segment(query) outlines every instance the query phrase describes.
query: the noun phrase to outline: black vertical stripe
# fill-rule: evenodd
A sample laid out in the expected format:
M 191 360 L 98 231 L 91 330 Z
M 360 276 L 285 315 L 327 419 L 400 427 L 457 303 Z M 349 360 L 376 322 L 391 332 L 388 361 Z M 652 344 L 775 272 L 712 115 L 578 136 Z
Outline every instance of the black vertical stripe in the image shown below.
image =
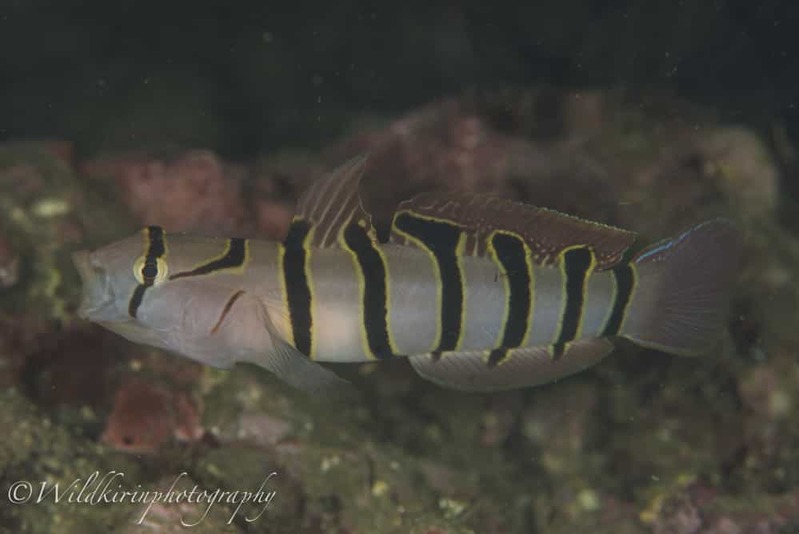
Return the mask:
M 487 367 L 492 368 L 497 366 L 504 361 L 508 354 L 509 353 L 508 348 L 504 347 L 496 348 L 490 351 L 488 359 L 486 363 Z
M 562 255 L 562 267 L 565 277 L 565 289 L 566 301 L 561 322 L 560 332 L 553 348 L 554 356 L 556 358 L 562 355 L 566 344 L 575 339 L 582 317 L 583 305 L 587 275 L 592 263 L 592 251 L 587 247 L 581 247 L 568 250 Z
M 419 217 L 409 212 L 401 212 L 394 218 L 394 228 L 411 236 L 418 240 L 432 253 L 438 268 L 441 285 L 440 321 L 441 331 L 437 346 L 433 352 L 455 351 L 461 334 L 464 299 L 463 277 L 457 260 L 457 248 L 462 230 L 456 225 L 447 222 Z
M 226 250 L 223 256 L 201 265 L 189 271 L 180 272 L 170 276 L 171 280 L 187 277 L 203 275 L 209 274 L 224 269 L 241 267 L 245 262 L 247 254 L 247 240 L 242 238 L 229 238 L 227 242 Z
M 162 228 L 158 226 L 149 226 L 145 229 L 148 243 L 144 258 L 144 263 L 141 269 L 142 281 L 135 289 L 129 302 L 128 310 L 131 317 L 136 317 L 138 309 L 142 302 L 145 291 L 153 285 L 158 275 L 158 265 L 157 260 L 165 254 L 166 250 L 166 246 L 164 240 L 164 232 Z
M 489 356 L 488 365 L 493 367 L 502 362 L 508 353 L 507 349 L 519 347 L 522 343 L 529 326 L 532 305 L 532 281 L 526 258 L 526 252 L 524 242 L 517 236 L 501 233 L 495 233 L 490 241 L 498 260 L 507 278 L 509 292 L 506 305 L 507 312 L 500 347 L 493 349 Z
M 153 285 L 154 281 L 158 274 L 157 259 L 163 256 L 165 252 L 164 235 L 163 229 L 158 226 L 149 226 L 146 230 L 148 238 L 148 246 L 143 267 L 142 266 L 143 283 L 149 287 Z
M 356 223 L 352 223 L 345 230 L 343 235 L 345 244 L 354 254 L 363 279 L 362 296 L 363 306 L 362 310 L 364 326 L 369 349 L 376 358 L 386 358 L 394 356 L 389 339 L 387 320 L 387 273 L 383 258 L 378 251 L 364 228 Z
M 611 313 L 605 326 L 601 334 L 603 336 L 616 336 L 619 332 L 623 323 L 632 294 L 634 285 L 634 277 L 633 268 L 629 263 L 616 266 L 612 270 L 615 282 L 615 289 Z
M 311 230 L 310 223 L 299 219 L 292 222 L 287 236 L 284 242 L 284 251 L 282 265 L 290 320 L 292 328 L 294 345 L 296 349 L 307 356 L 311 355 L 312 337 L 311 290 L 306 273 L 306 268 L 309 256 L 305 241 Z
M 135 318 L 137 314 L 138 309 L 142 302 L 144 293 L 148 286 L 140 284 L 136 286 L 129 302 L 129 315 Z

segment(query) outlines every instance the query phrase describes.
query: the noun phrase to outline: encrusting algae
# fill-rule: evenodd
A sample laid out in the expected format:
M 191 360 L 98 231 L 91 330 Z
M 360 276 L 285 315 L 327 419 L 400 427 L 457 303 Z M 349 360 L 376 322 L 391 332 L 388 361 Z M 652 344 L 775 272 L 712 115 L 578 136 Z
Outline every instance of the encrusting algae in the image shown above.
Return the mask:
M 622 343 L 618 353 L 588 371 L 555 384 L 488 395 L 464 394 L 427 385 L 401 361 L 382 363 L 363 376 L 337 367 L 363 394 L 354 404 L 321 406 L 283 386 L 256 366 L 242 365 L 221 373 L 121 340 L 77 318 L 78 275 L 69 263 L 72 250 L 103 245 L 154 221 L 137 219 L 120 195 L 116 178 L 76 176 L 73 163 L 40 146 L 7 145 L 1 149 L 2 233 L 20 268 L 17 283 L 0 288 L 2 315 L 0 357 L 9 387 L 0 398 L 0 416 L 8 437 L 0 454 L 3 496 L 17 480 L 71 480 L 114 470 L 125 472 L 124 487 L 167 490 L 183 471 L 176 488 L 254 490 L 274 471 L 267 485 L 277 493 L 266 514 L 251 524 L 232 505 L 218 504 L 196 528 L 212 532 L 531 532 L 673 532 L 675 528 L 783 531 L 796 524 L 799 435 L 790 422 L 798 407 L 795 320 L 799 300 L 791 273 L 799 267 L 796 239 L 775 221 L 772 201 L 750 202 L 757 177 L 779 176 L 766 153 L 741 164 L 745 144 L 760 144 L 754 135 L 729 134 L 708 142 L 692 118 L 667 121 L 613 95 L 599 93 L 591 97 L 592 120 L 584 125 L 563 109 L 569 126 L 529 135 L 530 120 L 495 120 L 497 110 L 529 114 L 506 96 L 503 105 L 470 97 L 427 106 L 385 129 L 361 132 L 311 158 L 281 168 L 281 184 L 265 187 L 282 220 L 269 222 L 272 229 L 290 228 L 288 205 L 309 182 L 309 169 L 330 168 L 358 152 L 370 152 L 364 203 L 374 211 L 378 234 L 386 235 L 395 202 L 426 190 L 455 190 L 461 182 L 473 192 L 489 192 L 641 231 L 645 243 L 719 216 L 735 219 L 745 237 L 744 259 L 730 314 L 720 321 L 733 327 L 705 358 L 676 358 Z M 18 531 L 140 531 L 141 506 L 30 504 L 0 507 L 0 525 Z M 144 454 L 125 448 L 125 436 L 147 436 L 151 423 L 115 402 L 130 385 L 153 393 L 171 422 Z M 160 504 L 147 517 L 147 527 L 167 532 L 182 518 L 195 519 L 200 509 Z M 250 204 L 241 201 L 232 232 L 254 239 L 285 239 L 285 235 L 259 233 Z M 240 196 L 274 177 L 218 175 L 221 184 L 236 180 Z M 165 161 L 140 197 L 160 202 L 155 192 L 179 157 Z M 178 393 L 193 402 L 194 410 L 164 409 Z M 168 240 L 178 228 L 164 227 Z M 424 169 L 448 169 L 443 176 Z M 189 223 L 179 229 L 200 232 Z

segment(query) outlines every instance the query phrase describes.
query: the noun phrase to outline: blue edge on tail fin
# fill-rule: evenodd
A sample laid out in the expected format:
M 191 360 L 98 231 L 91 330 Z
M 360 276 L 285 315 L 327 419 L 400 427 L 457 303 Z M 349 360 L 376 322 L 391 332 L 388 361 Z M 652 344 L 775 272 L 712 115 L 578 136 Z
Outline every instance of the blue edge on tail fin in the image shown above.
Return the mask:
M 715 219 L 700 224 L 670 240 L 658 243 L 642 251 L 634 259 L 641 283 L 655 284 L 649 305 L 653 306 L 650 320 L 636 332 L 623 332 L 623 336 L 640 345 L 676 354 L 695 355 L 708 350 L 717 340 L 727 315 L 730 293 L 738 271 L 741 247 L 740 233 L 730 220 Z

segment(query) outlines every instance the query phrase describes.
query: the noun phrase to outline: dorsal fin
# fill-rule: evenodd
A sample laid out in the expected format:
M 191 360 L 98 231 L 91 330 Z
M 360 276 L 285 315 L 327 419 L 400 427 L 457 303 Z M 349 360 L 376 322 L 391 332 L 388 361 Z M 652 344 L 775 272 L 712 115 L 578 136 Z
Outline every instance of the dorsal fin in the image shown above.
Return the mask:
M 363 208 L 359 193 L 359 185 L 367 159 L 364 154 L 351 159 L 328 174 L 314 182 L 299 199 L 294 219 L 306 221 L 314 227 L 311 245 L 315 247 L 337 246 L 342 229 L 352 222 L 357 223 L 366 228 L 370 236 L 374 237 L 370 216 Z
M 578 244 L 590 246 L 596 255 L 597 269 L 605 269 L 617 263 L 635 239 L 636 235 L 632 232 L 566 215 L 555 211 L 487 195 L 471 193 L 424 193 L 398 205 L 392 226 L 391 241 L 402 244 L 413 244 L 398 227 L 398 218 L 410 216 L 450 223 L 460 228 L 466 235 L 464 250 L 466 255 L 481 256 L 485 254 L 488 247 L 487 243 L 492 233 L 499 231 L 516 234 L 530 247 L 533 263 L 540 265 L 556 264 L 559 255 L 564 249 Z

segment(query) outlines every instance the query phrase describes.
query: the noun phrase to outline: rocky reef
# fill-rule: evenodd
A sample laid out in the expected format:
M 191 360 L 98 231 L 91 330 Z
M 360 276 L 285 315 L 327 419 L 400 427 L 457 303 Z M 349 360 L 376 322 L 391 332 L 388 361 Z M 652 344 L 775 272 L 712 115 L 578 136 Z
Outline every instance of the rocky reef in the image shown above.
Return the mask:
M 637 533 L 785 533 L 799 530 L 799 335 L 795 326 L 799 305 L 799 242 L 795 207 L 779 195 L 785 167 L 762 132 L 718 121 L 712 114 L 667 97 L 633 95 L 618 91 L 569 91 L 546 88 L 515 88 L 489 93 L 472 92 L 434 102 L 399 117 L 351 117 L 351 134 L 321 149 L 268 152 L 251 162 L 228 162 L 206 150 L 177 151 L 169 155 L 140 152 L 102 153 L 77 160 L 68 141 L 11 143 L 0 147 L 0 418 L 5 436 L 0 447 L 0 526 L 19 532 L 176 532 L 191 524 L 196 532 L 418 533 L 423 534 L 554 532 Z M 737 221 L 745 237 L 745 252 L 728 325 L 713 353 L 697 358 L 678 358 L 624 344 L 598 367 L 547 386 L 490 395 L 464 395 L 422 382 L 403 361 L 341 369 L 360 391 L 355 401 L 331 406 L 285 388 L 260 368 L 244 365 L 221 372 L 149 348 L 133 345 L 75 317 L 80 284 L 68 258 L 72 250 L 111 242 L 145 224 L 160 223 L 169 230 L 278 239 L 285 235 L 296 197 L 316 176 L 352 155 L 369 153 L 363 196 L 383 232 L 396 203 L 421 190 L 465 190 L 505 196 L 640 232 L 642 244 L 666 237 L 699 220 L 721 215 Z M 168 491 L 204 494 L 203 502 L 135 502 L 133 495 Z

